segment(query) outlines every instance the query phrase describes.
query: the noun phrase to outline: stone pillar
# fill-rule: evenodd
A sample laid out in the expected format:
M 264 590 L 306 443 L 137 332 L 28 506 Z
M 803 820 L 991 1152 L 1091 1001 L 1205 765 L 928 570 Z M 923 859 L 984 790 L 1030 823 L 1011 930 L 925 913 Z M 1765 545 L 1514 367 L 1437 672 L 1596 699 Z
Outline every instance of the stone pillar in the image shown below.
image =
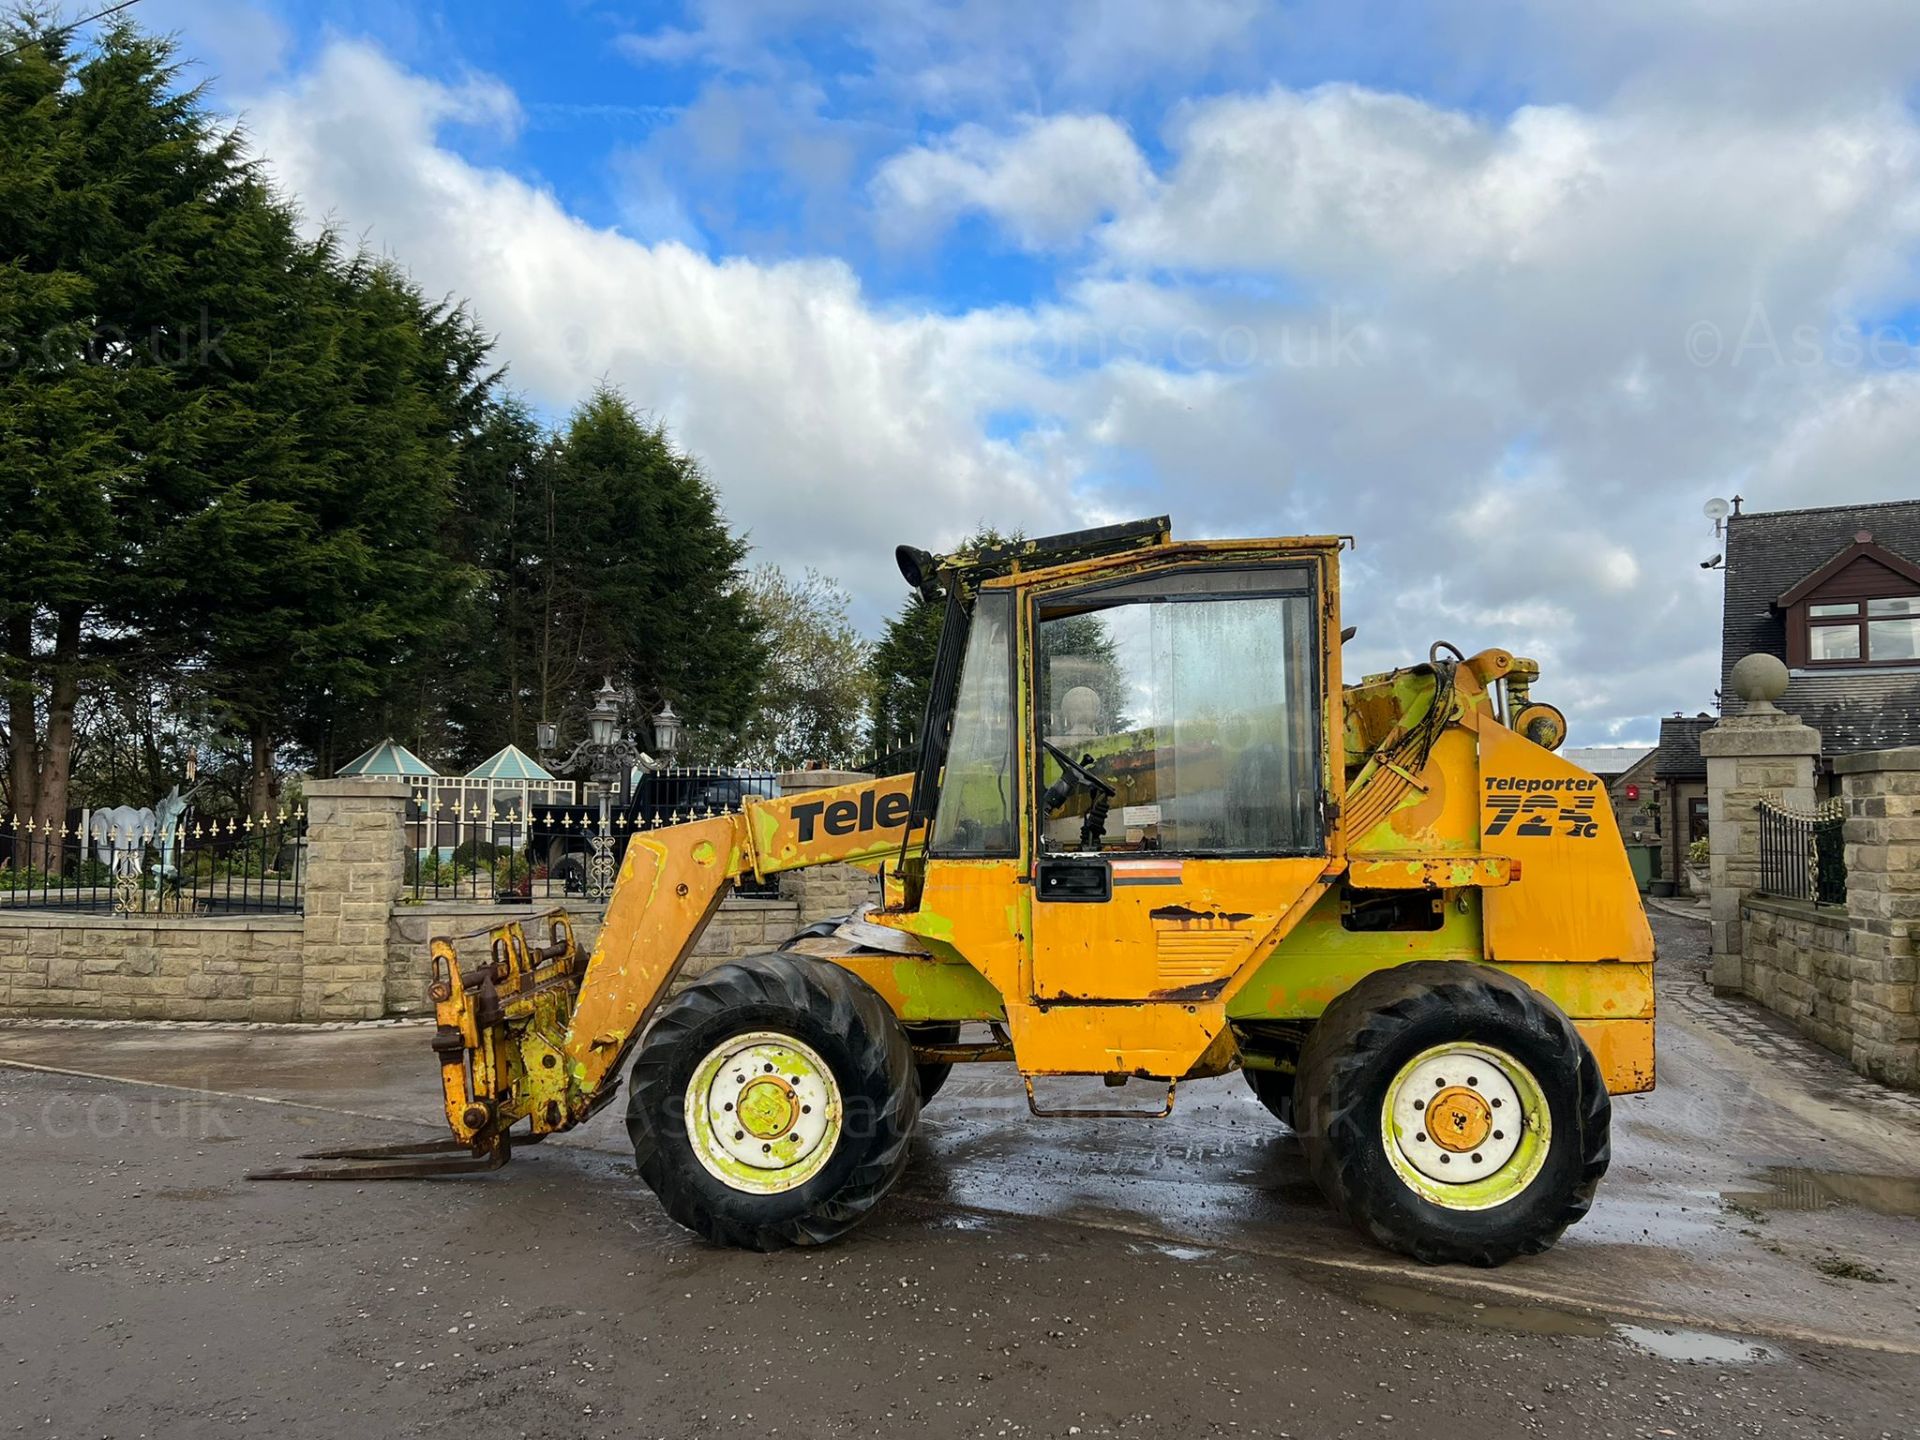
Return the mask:
M 1757 806 L 1762 799 L 1790 808 L 1809 810 L 1815 805 L 1815 768 L 1821 749 L 1821 735 L 1772 703 L 1787 690 L 1788 673 L 1784 664 L 1771 655 L 1748 655 L 1734 666 L 1732 679 L 1744 706 L 1701 735 L 1700 750 L 1707 763 L 1710 846 L 1710 911 L 1712 938 L 1712 985 L 1722 994 L 1742 991 L 1740 901 L 1759 886 L 1760 872 Z
M 374 1019 L 385 1013 L 385 975 L 389 919 L 404 885 L 405 811 L 412 789 L 403 782 L 340 779 L 307 783 L 307 846 L 299 1017 L 306 1021 Z
M 1851 1062 L 1857 1070 L 1880 1081 L 1913 1089 L 1920 1088 L 1920 980 L 1915 949 L 1920 946 L 1920 746 L 1837 757 L 1846 805 L 1847 900 L 1853 953 Z
M 877 882 L 872 872 L 847 864 L 830 864 L 784 872 L 780 878 L 782 898 L 795 901 L 799 907 L 798 923 L 801 928 L 822 919 L 843 915 L 877 899 Z M 797 770 L 782 772 L 777 778 L 783 797 L 852 784 L 874 778 L 865 772 L 830 770 Z

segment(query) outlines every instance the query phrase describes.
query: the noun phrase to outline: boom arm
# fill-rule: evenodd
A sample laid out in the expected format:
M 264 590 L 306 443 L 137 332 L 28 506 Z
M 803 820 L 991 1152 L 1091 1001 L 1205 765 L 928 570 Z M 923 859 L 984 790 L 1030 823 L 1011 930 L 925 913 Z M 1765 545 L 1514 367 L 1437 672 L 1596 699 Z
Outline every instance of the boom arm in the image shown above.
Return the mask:
M 898 851 L 910 807 L 911 776 L 898 776 L 769 800 L 744 802 L 743 811 L 636 834 L 630 840 L 597 943 L 583 966 L 566 917 L 549 917 L 551 944 L 534 950 L 517 922 L 490 931 L 490 962 L 463 970 L 451 940 L 435 939 L 433 986 L 447 1115 L 455 1137 L 481 1151 L 502 1148 L 507 1129 L 524 1116 L 537 1137 L 581 1123 L 613 1093 L 608 1079 L 616 1074 L 734 880 L 823 864 L 873 861 Z

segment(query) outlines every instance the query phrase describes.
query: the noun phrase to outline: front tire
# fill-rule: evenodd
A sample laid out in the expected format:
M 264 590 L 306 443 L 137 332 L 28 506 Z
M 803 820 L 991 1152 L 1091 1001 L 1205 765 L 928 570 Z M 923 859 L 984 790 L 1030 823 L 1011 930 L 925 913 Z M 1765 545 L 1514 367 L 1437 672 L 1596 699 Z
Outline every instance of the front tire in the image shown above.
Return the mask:
M 922 1108 L 931 1101 L 950 1077 L 953 1067 L 951 1062 L 916 1063 L 915 1067 Z M 957 1023 L 930 1023 L 907 1026 L 910 1039 L 913 1043 L 929 1045 L 952 1045 L 958 1043 L 962 1027 Z
M 1610 1159 L 1610 1098 L 1597 1064 L 1569 1019 L 1552 1001 L 1502 971 L 1462 962 L 1418 962 L 1369 975 L 1330 1005 L 1304 1044 L 1294 1093 L 1301 1140 L 1312 1173 L 1333 1206 L 1375 1242 L 1424 1262 L 1497 1266 L 1517 1256 L 1542 1253 L 1586 1213 Z
M 909 1041 L 880 994 L 839 966 L 789 954 L 754 956 L 717 967 L 667 1002 L 643 1039 L 631 1075 L 627 1124 L 640 1173 L 673 1219 L 714 1242 L 763 1251 L 828 1242 L 856 1226 L 899 1178 L 921 1104 Z
M 1295 1090 L 1295 1074 L 1280 1071 L 1247 1066 L 1242 1071 L 1251 1090 L 1267 1110 L 1290 1130 L 1297 1129 L 1294 1098 Z

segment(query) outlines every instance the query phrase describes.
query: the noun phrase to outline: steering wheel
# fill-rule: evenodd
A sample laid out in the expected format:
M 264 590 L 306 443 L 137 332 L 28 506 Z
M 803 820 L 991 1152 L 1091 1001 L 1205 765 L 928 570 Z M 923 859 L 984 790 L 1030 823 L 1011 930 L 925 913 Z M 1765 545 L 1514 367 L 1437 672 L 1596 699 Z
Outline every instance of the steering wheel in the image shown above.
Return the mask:
M 1039 743 L 1061 766 L 1063 770 L 1088 788 L 1099 792 L 1110 800 L 1118 794 L 1116 790 L 1050 742 L 1043 739 Z

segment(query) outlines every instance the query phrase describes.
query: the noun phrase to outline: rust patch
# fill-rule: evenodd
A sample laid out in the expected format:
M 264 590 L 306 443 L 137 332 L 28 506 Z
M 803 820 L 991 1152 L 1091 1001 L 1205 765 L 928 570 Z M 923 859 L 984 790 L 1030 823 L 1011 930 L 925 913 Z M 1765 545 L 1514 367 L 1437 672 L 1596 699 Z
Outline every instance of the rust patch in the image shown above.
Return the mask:
M 1199 911 L 1184 905 L 1173 905 L 1154 909 L 1150 913 L 1150 918 L 1157 921 L 1169 921 L 1184 924 L 1195 922 L 1220 923 L 1238 925 L 1251 918 L 1250 912 Z
M 1185 1002 L 1210 1001 L 1216 998 L 1224 987 L 1225 979 L 1151 991 L 1147 998 L 1151 1001 Z

